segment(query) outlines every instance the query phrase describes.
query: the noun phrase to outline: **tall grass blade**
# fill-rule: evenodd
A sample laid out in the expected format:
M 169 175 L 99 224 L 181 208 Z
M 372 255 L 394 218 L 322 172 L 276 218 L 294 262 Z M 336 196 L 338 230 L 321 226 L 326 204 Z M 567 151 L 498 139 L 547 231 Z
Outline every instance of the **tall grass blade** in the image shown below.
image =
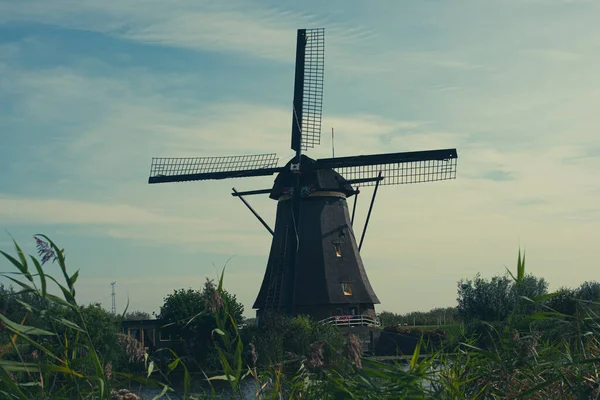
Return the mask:
M 74 296 L 72 292 L 59 283 L 55 278 L 49 275 L 47 277 L 50 279 L 55 282 L 55 283 L 61 290 L 65 299 L 65 301 L 71 305 L 76 306 L 77 304 Z
M 19 293 L 20 294 L 32 293 L 36 293 L 36 289 L 10 276 L 6 275 L 4 275 L 6 278 L 13 282 L 17 284 L 23 288 Z
M 415 369 L 417 365 L 423 341 L 422 337 L 417 343 L 414 350 L 412 357 L 410 361 L 410 369 L 411 371 Z
M 27 335 L 52 336 L 57 335 L 53 332 L 30 326 L 19 324 L 12 321 L 0 313 L 0 319 L 6 326 L 10 330 L 16 333 L 29 334 Z
M 519 248 L 519 253 L 518 272 L 518 281 L 520 286 L 523 282 L 525 275 L 525 251 L 523 251 L 523 255 L 521 260 L 520 254 L 520 250 Z
M 30 400 L 29 396 L 26 395 L 12 379 L 6 370 L 1 366 L 0 373 L 1 383 L 7 387 L 11 391 L 7 393 L 11 396 L 5 398 L 9 399 L 11 397 L 24 400 Z
M 161 392 L 154 397 L 153 398 L 152 400 L 158 400 L 162 398 L 166 394 L 169 389 L 169 386 L 167 385 L 163 385 L 163 388 Z
M 7 253 L 1 250 L 0 249 L 0 254 L 1 254 L 13 264 L 19 271 L 22 275 L 26 277 L 29 281 L 33 282 L 33 280 L 30 274 L 27 269 L 26 265 L 22 264 L 16 259 Z
M 5 371 L 14 372 L 32 372 L 39 371 L 39 365 L 35 363 L 7 360 L 0 360 L 0 365 Z
M 41 285 L 42 297 L 42 298 L 46 299 L 46 294 L 47 284 L 45 274 L 41 265 L 37 259 L 32 256 L 30 256 L 31 259 L 35 266 L 39 276 Z

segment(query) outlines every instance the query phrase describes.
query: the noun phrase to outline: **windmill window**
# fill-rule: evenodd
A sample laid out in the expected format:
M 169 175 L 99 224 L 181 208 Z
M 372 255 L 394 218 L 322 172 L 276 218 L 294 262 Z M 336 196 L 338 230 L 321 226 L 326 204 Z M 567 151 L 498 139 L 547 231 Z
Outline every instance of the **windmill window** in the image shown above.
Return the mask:
M 336 257 L 342 257 L 341 243 L 335 243 L 334 245 L 335 247 Z
M 349 283 L 342 283 L 342 286 L 343 292 L 345 296 L 349 296 L 352 295 L 352 291 L 351 284 Z

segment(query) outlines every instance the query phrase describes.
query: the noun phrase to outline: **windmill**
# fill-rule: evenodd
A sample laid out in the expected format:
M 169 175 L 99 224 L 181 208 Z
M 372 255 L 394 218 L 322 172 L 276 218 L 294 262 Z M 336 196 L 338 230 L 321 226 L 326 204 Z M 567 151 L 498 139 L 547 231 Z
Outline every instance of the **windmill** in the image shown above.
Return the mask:
M 291 147 L 297 154 L 283 166 L 278 166 L 278 158 L 275 153 L 221 157 L 183 158 L 152 158 L 149 184 L 276 175 L 272 188 L 238 192 L 234 187 L 232 195 L 238 197 L 258 219 L 273 237 L 266 269 L 260 290 L 253 306 L 259 318 L 269 311 L 289 315 L 305 314 L 319 320 L 336 315 L 361 314 L 371 312 L 379 301 L 369 281 L 360 255 L 360 251 L 377 191 L 379 186 L 437 181 L 456 178 L 457 149 L 448 149 L 317 159 L 308 158 L 303 152 L 320 144 L 324 65 L 324 29 L 299 29 L 297 33 L 295 74 L 292 117 Z M 359 244 L 352 229 L 358 192 L 352 185 L 375 186 L 362 236 Z M 277 203 L 275 228 L 271 229 L 246 201 L 243 196 L 266 194 Z M 351 217 L 346 199 L 355 196 Z

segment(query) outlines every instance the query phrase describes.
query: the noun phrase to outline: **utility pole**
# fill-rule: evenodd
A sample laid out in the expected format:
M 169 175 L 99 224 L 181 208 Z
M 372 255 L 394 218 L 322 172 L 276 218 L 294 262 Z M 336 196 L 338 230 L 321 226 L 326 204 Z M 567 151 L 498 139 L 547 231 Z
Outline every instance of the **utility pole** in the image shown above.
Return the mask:
M 111 292 L 112 300 L 112 307 L 111 312 L 114 314 L 116 314 L 116 298 L 115 287 L 116 281 L 114 281 L 110 283 L 112 287 L 112 294 Z

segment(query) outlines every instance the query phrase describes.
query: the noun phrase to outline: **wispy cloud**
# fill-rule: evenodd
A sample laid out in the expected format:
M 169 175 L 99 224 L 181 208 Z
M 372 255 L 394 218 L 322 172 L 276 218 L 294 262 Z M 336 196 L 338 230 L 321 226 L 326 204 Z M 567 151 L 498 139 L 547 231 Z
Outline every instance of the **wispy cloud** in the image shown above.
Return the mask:
M 109 224 L 125 225 L 136 224 L 163 223 L 167 222 L 176 224 L 186 222 L 184 218 L 174 218 L 164 217 L 146 210 L 123 204 L 89 203 L 80 201 L 52 199 L 37 199 L 8 197 L 0 195 L 0 216 L 3 221 L 11 223 L 18 222 L 24 224 Z M 189 222 L 203 222 L 197 220 Z
M 480 177 L 483 179 L 488 179 L 494 181 L 509 181 L 514 179 L 514 177 L 512 173 L 506 171 L 500 170 L 491 170 L 481 173 Z
M 98 78 L 63 68 L 31 73 L 21 72 L 14 73 L 13 87 L 22 93 L 21 109 L 29 122 L 76 125 L 63 133 L 71 139 L 46 144 L 67 157 L 46 159 L 46 164 L 58 169 L 55 177 L 68 187 L 91 181 L 102 193 L 102 202 L 111 202 L 103 209 L 101 203 L 68 203 L 59 198 L 42 200 L 38 203 L 20 199 L 11 203 L 9 209 L 18 207 L 21 211 L 12 217 L 42 222 L 45 215 L 54 215 L 46 222 L 116 224 L 102 230 L 103 234 L 118 238 L 197 245 L 200 236 L 211 243 L 219 242 L 219 251 L 231 251 L 231 243 L 250 243 L 242 250 L 254 253 L 256 241 L 236 237 L 233 232 L 245 229 L 250 232 L 258 227 L 241 207 L 229 209 L 236 202 L 222 203 L 216 199 L 228 195 L 231 182 L 184 184 L 164 187 L 148 186 L 145 181 L 151 156 L 207 156 L 254 153 L 276 151 L 283 157 L 289 153 L 289 109 L 242 102 L 207 104 L 197 103 L 197 107 L 179 108 L 180 100 L 156 93 L 170 82 L 150 73 L 133 75 L 127 74 L 122 78 Z M 461 179 L 463 183 L 448 189 L 455 193 L 459 190 L 486 191 L 498 199 L 494 202 L 479 195 L 477 202 L 500 205 L 502 200 L 519 196 L 519 188 L 533 187 L 552 204 L 565 204 L 565 191 L 555 184 L 571 174 L 579 177 L 582 191 L 592 176 L 586 165 L 573 165 L 569 173 L 560 162 L 570 156 L 578 158 L 582 153 L 575 147 L 538 148 L 535 158 L 535 167 L 531 168 L 532 155 L 529 151 L 515 152 L 498 151 L 489 145 L 470 143 L 472 136 L 466 132 L 440 132 L 433 121 L 422 120 L 404 121 L 373 114 L 325 115 L 323 145 L 309 153 L 314 157 L 330 157 L 326 127 L 333 126 L 336 130 L 336 154 L 343 155 L 453 147 L 459 147 Z M 237 224 L 219 222 L 220 232 L 231 230 L 228 234 L 215 232 L 212 224 L 195 220 L 199 206 L 218 215 L 226 215 L 241 222 Z M 485 170 L 493 172 L 486 177 L 497 181 L 510 176 L 520 176 L 511 188 L 482 187 L 477 178 Z M 164 208 L 175 205 L 177 211 L 167 218 L 163 212 L 149 213 L 145 207 Z M 272 203 L 261 199 L 256 202 L 270 216 Z M 205 184 L 215 194 L 199 199 Z M 258 185 L 269 186 L 270 178 L 256 181 Z M 184 76 L 173 76 L 174 86 Z M 567 200 L 585 204 L 584 198 Z M 259 227 L 256 240 L 262 241 Z M 164 228 L 148 229 L 149 224 Z M 102 115 L 95 112 L 100 104 Z M 65 109 L 76 111 L 66 114 Z
M 405 60 L 436 66 L 447 69 L 451 69 L 466 71 L 474 71 L 479 70 L 494 71 L 493 67 L 481 64 L 468 62 L 469 61 L 462 61 L 455 58 L 453 59 L 451 55 L 438 51 L 433 51 L 429 52 L 425 52 L 403 53 L 399 54 L 395 53 L 395 57 L 402 58 Z
M 172 97 L 158 93 L 170 85 L 175 91 L 186 76 L 165 77 L 147 73 L 126 72 L 119 78 L 89 76 L 66 68 L 55 68 L 50 70 L 31 72 L 8 70 L 11 81 L 8 86 L 12 91 L 21 93 L 14 105 L 18 108 L 22 123 L 26 120 L 28 124 L 62 126 L 50 141 L 41 132 L 31 131 L 25 134 L 44 144 L 37 149 L 39 168 L 44 169 L 50 164 L 56 169 L 58 179 L 112 183 L 114 176 L 120 176 L 121 181 L 140 180 L 147 174 L 150 158 L 154 156 L 183 157 L 192 156 L 210 156 L 278 152 L 284 163 L 290 154 L 289 144 L 290 108 L 283 106 L 279 107 L 247 102 L 230 102 L 209 104 L 186 97 Z M 330 125 L 336 128 L 338 155 L 377 151 L 394 140 L 401 140 L 406 150 L 444 145 L 450 146 L 457 135 L 448 133 L 427 133 L 427 121 L 402 121 L 366 114 L 350 116 L 325 114 L 323 131 Z M 328 135 L 324 133 L 322 146 L 311 152 L 312 157 L 329 157 Z M 15 160 L 17 170 L 28 170 L 30 161 Z
M 0 28 L 7 32 L 0 41 L 0 131 L 12 133 L 0 150 L 0 175 L 4 184 L 0 198 L 0 220 L 25 230 L 39 225 L 67 237 L 110 238 L 127 248 L 177 250 L 200 259 L 204 253 L 255 257 L 249 277 L 238 270 L 241 293 L 252 302 L 270 243 L 268 234 L 230 192 L 232 185 L 241 190 L 270 187 L 273 177 L 240 180 L 149 186 L 146 181 L 151 157 L 209 156 L 277 152 L 284 162 L 289 155 L 295 28 L 324 26 L 327 31 L 324 111 L 322 145 L 307 153 L 314 158 L 331 156 L 330 128 L 335 127 L 335 156 L 458 147 L 459 172 L 457 181 L 384 188 L 378 195 L 362 256 L 381 299 L 407 309 L 426 306 L 410 303 L 413 292 L 399 293 L 389 282 L 411 278 L 414 287 L 431 288 L 431 302 L 452 302 L 456 294 L 449 283 L 471 272 L 498 273 L 510 261 L 519 237 L 537 254 L 531 265 L 551 281 L 561 279 L 561 265 L 575 249 L 583 262 L 568 279 L 583 279 L 596 246 L 593 238 L 598 229 L 597 141 L 600 119 L 596 104 L 600 94 L 596 66 L 600 61 L 594 34 L 599 6 L 593 2 L 531 1 L 468 2 L 458 6 L 450 3 L 400 2 L 384 6 L 286 1 L 279 3 L 179 1 L 176 6 L 155 0 L 114 2 L 64 1 L 0 2 Z M 272 225 L 276 202 L 257 195 L 249 201 Z M 361 232 L 370 190 L 362 190 L 356 229 Z M 109 250 L 90 261 L 89 271 L 99 272 L 112 255 Z M 159 261 L 139 251 L 135 262 L 160 269 Z M 122 282 L 141 287 L 144 282 Z
M 208 1 L 178 1 L 177 6 L 158 1 L 144 2 L 142 7 L 138 1 L 124 1 L 117 3 L 98 3 L 91 1 L 74 2 L 69 0 L 59 0 L 52 4 L 42 1 L 35 1 L 24 3 L 0 3 L 0 21 L 21 21 L 50 24 L 65 28 L 93 31 L 145 44 L 175 47 L 201 51 L 230 52 L 282 62 L 292 63 L 295 55 L 295 27 L 318 27 L 328 25 L 334 47 L 371 39 L 374 33 L 356 27 L 347 27 L 312 13 L 287 10 L 276 6 L 268 7 L 261 3 L 236 1 L 218 5 Z
M 257 245 L 266 244 L 267 234 L 246 212 L 241 206 L 232 211 L 227 211 L 231 204 L 238 205 L 232 201 L 228 205 L 211 207 L 207 202 L 203 207 L 211 213 L 193 212 L 194 207 L 190 204 L 176 212 L 169 212 L 171 206 L 163 203 L 163 210 L 151 211 L 146 208 L 127 204 L 97 203 L 59 199 L 36 199 L 5 197 L 0 196 L 0 218 L 5 224 L 36 227 L 40 228 L 47 225 L 60 226 L 63 231 L 78 234 L 104 236 L 119 239 L 135 240 L 151 245 L 168 245 L 193 250 L 197 252 L 205 251 L 224 254 L 248 254 L 259 255 L 264 253 L 264 249 Z M 224 190 L 221 196 L 226 199 L 231 196 Z M 237 243 L 234 251 L 231 246 L 233 242 Z M 192 198 L 185 203 L 193 203 Z M 227 214 L 232 218 L 223 218 Z M 240 216 L 237 221 L 234 216 Z

